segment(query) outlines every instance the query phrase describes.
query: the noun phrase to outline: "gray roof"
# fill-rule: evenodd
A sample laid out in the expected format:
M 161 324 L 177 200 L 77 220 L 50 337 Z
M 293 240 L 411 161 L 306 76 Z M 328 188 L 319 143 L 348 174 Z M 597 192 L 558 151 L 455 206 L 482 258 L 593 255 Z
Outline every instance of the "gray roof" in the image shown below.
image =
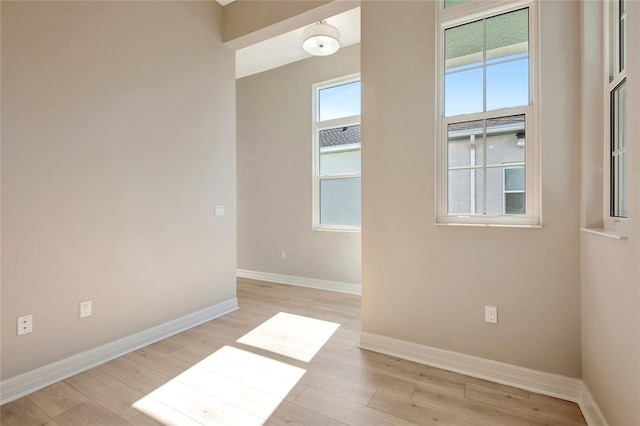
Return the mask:
M 342 127 L 332 129 L 320 130 L 320 147 L 325 147 L 359 143 L 361 142 L 360 137 L 360 125 L 356 125 L 352 126 Z
M 520 126 L 524 129 L 525 120 L 523 115 L 516 116 L 512 116 L 492 118 L 487 120 L 487 126 L 489 130 L 492 127 L 499 127 L 511 125 L 516 125 Z M 450 124 L 447 131 L 477 130 L 475 131 L 481 132 L 483 127 L 483 120 L 478 120 L 476 121 L 462 122 Z

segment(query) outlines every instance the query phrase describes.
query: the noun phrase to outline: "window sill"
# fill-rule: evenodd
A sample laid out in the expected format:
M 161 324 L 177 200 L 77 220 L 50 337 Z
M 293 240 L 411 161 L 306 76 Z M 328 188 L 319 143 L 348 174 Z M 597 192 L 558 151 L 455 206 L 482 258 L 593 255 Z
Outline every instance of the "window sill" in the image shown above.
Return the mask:
M 544 226 L 541 225 L 515 224 L 487 223 L 469 223 L 447 222 L 436 222 L 435 225 L 439 226 L 468 227 L 480 227 L 503 228 L 517 228 L 540 229 Z
M 361 232 L 361 228 L 351 227 L 327 227 L 315 226 L 311 229 L 314 231 L 331 232 L 342 232 L 359 233 Z
M 581 228 L 581 231 L 588 233 L 602 236 L 615 239 L 623 240 L 627 240 L 628 238 L 627 234 L 623 232 L 610 230 L 602 228 Z

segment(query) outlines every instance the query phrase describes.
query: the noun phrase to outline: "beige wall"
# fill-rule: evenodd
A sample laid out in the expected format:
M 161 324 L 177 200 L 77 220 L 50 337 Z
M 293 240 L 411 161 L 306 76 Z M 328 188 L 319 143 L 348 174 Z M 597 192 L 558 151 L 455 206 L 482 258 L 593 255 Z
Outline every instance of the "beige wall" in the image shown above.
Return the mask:
M 334 16 L 359 6 L 360 0 L 303 0 L 235 0 L 223 8 L 224 22 L 223 39 L 226 45 L 234 49 L 240 49 L 261 41 L 289 32 L 294 31 L 318 21 Z
M 265 28 L 295 16 L 309 11 L 331 2 L 331 0 L 320 0 L 298 1 L 285 0 L 276 2 L 277 6 L 274 7 L 274 1 L 268 0 L 237 0 L 224 6 L 224 19 L 223 40 L 226 42 Z
M 236 236 L 235 203 L 235 103 L 234 54 L 221 43 L 221 7 L 215 2 L 2 2 L 2 379 L 10 377 L 235 297 Z M 17 338 L 16 316 L 34 314 L 34 332 Z M 93 299 L 93 316 L 79 320 L 79 300 Z M 227 205 L 225 217 L 214 217 L 214 202 Z
M 576 2 L 541 2 L 541 116 L 543 229 L 524 229 L 435 226 L 434 119 L 435 80 L 435 2 L 376 2 L 362 3 L 362 77 L 363 109 L 362 116 L 363 160 L 362 303 L 364 331 L 553 373 L 576 377 L 581 376 L 580 313 L 580 191 L 580 135 L 579 131 L 580 73 L 580 4 Z M 499 306 L 499 325 L 492 325 L 484 322 L 484 304 Z
M 640 173 L 640 148 L 637 143 L 640 137 L 640 58 L 636 53 L 634 45 L 630 43 L 628 53 L 627 77 L 628 121 L 628 143 L 629 227 L 628 240 L 619 240 L 588 233 L 582 233 L 581 255 L 582 275 L 582 330 L 583 378 L 610 425 L 640 425 L 640 320 Z M 582 6 L 583 18 L 583 171 L 583 220 L 586 225 L 597 225 L 602 218 L 603 206 L 603 135 L 602 86 L 603 78 L 602 53 L 597 49 L 602 39 L 602 2 L 584 2 Z M 628 40 L 640 40 L 640 3 L 631 1 L 628 5 Z
M 237 161 L 238 197 L 238 268 L 256 271 L 320 279 L 360 285 L 360 233 L 346 232 L 312 231 L 312 134 L 311 130 L 312 84 L 318 82 L 359 72 L 360 64 L 360 45 L 355 45 L 343 49 L 329 57 L 307 59 L 279 68 L 237 80 Z M 281 260 L 280 251 L 287 251 L 287 260 Z

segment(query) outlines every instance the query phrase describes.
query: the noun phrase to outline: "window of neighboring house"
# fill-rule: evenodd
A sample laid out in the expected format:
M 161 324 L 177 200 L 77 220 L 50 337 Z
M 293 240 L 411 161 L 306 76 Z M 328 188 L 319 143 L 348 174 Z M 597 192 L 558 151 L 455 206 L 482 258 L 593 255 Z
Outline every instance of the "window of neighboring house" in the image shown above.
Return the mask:
M 605 95 L 608 108 L 608 125 L 607 150 L 608 182 L 605 186 L 608 190 L 608 210 L 604 227 L 618 230 L 627 216 L 627 182 L 626 159 L 627 152 L 626 133 L 627 118 L 626 109 L 626 0 L 614 0 L 608 2 L 609 28 L 608 46 L 609 50 L 608 67 L 607 73 L 608 79 L 606 83 L 607 91 Z
M 504 2 L 498 5 L 476 0 L 462 1 L 446 0 L 438 15 L 440 32 L 438 55 L 440 77 L 439 110 L 440 129 L 438 148 L 438 203 L 437 222 L 442 223 L 463 223 L 521 225 L 539 225 L 538 198 L 538 145 L 535 133 L 535 96 L 537 84 L 534 73 L 535 49 L 535 2 Z
M 525 184 L 524 167 L 504 167 L 504 207 L 503 212 L 506 214 L 525 214 Z
M 313 228 L 318 229 L 354 231 L 361 229 L 361 165 L 360 112 L 361 85 L 359 75 L 347 77 L 316 84 L 313 88 L 314 107 L 313 126 Z

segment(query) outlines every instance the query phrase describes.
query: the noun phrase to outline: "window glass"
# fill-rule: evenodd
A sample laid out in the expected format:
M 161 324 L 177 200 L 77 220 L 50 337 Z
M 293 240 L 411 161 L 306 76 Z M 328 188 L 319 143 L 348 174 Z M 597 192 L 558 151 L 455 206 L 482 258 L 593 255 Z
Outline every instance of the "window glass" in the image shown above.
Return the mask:
M 626 0 L 619 0 L 620 15 L 619 20 L 619 56 L 620 60 L 619 69 L 621 71 L 625 69 L 626 63 Z
M 467 3 L 472 0 L 444 0 L 444 7 L 447 8 L 451 7 L 456 6 Z
M 521 140 L 524 136 L 524 129 L 525 117 L 521 115 L 490 119 L 486 120 L 487 144 L 487 152 L 486 156 L 488 165 L 503 165 L 508 163 L 525 162 L 525 150 Z
M 444 113 L 446 117 L 527 105 L 530 103 L 529 94 L 529 13 L 527 8 L 450 28 L 445 30 L 445 108 Z
M 488 111 L 511 107 L 523 106 L 529 104 L 529 70 L 528 57 L 522 60 L 518 60 L 496 64 L 487 67 L 486 72 L 486 99 Z
M 484 210 L 483 197 L 483 193 L 484 181 L 483 183 L 484 171 L 480 168 L 473 169 L 451 170 L 448 173 L 448 214 L 476 215 L 482 215 Z
M 451 116 L 479 112 L 483 111 L 483 21 L 478 21 L 445 30 L 445 116 Z
M 349 126 L 323 130 L 319 131 L 320 167 L 320 175 L 323 176 L 341 174 L 357 174 L 361 172 L 360 135 L 360 125 Z
M 503 14 L 486 19 L 486 40 L 487 62 L 489 64 L 499 61 L 505 61 L 519 57 L 523 54 L 528 54 L 528 8 Z
M 475 166 L 482 165 L 484 160 L 484 130 L 483 132 L 484 120 L 452 124 L 448 126 L 448 167 L 454 167 Z
M 526 186 L 525 175 L 525 115 L 520 115 L 448 124 L 447 159 L 448 213 L 469 215 L 482 214 L 490 215 L 513 214 L 524 214 Z M 516 192 L 522 195 L 517 196 L 505 195 Z M 507 198 L 511 204 L 506 203 Z
M 525 191 L 525 178 L 524 167 L 512 167 L 510 168 L 505 168 L 505 182 L 504 186 L 506 191 Z
M 340 85 L 319 90 L 319 117 L 319 121 L 323 121 L 359 115 L 361 114 L 361 81 L 354 82 Z
M 505 193 L 505 214 L 524 214 L 526 210 L 525 209 L 526 198 L 524 192 L 517 193 Z
M 626 79 L 615 89 L 612 95 L 612 120 L 613 122 L 611 162 L 611 216 L 616 217 L 627 217 L 626 176 Z
M 360 203 L 361 195 L 361 178 L 339 178 L 337 179 L 326 179 L 320 181 L 320 223 L 325 224 L 345 226 L 360 226 L 361 218 L 361 207 Z

